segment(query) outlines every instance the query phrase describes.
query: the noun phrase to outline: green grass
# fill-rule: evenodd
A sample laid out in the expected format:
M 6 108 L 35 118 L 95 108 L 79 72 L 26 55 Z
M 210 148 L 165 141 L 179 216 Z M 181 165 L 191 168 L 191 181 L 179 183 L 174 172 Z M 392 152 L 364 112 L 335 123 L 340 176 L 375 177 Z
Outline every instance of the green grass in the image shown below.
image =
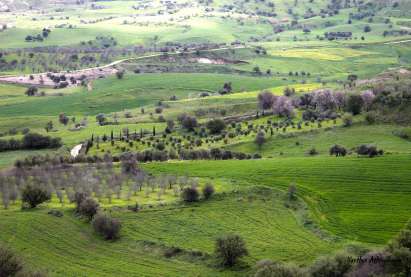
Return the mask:
M 296 182 L 300 194 L 308 204 L 316 219 L 323 228 L 338 236 L 364 242 L 383 244 L 393 237 L 396 233 L 409 218 L 411 185 L 409 181 L 411 177 L 410 155 L 386 155 L 388 156 L 373 159 L 352 157 L 340 158 L 328 157 L 268 159 L 247 161 L 211 161 L 160 163 L 146 165 L 145 168 L 149 169 L 154 172 L 184 174 L 191 176 L 223 178 L 233 180 L 244 186 L 255 185 L 264 185 L 272 187 L 286 189 L 291 182 Z
M 315 148 L 320 155 L 328 155 L 330 147 L 336 144 L 342 145 L 348 149 L 353 149 L 362 144 L 372 144 L 383 150 L 387 153 L 411 153 L 411 142 L 396 136 L 392 133 L 403 128 L 392 125 L 366 125 L 363 123 L 358 123 L 351 127 L 341 127 L 314 129 L 310 131 L 297 132 L 291 133 L 290 129 L 285 135 L 280 130 L 279 134 L 272 137 L 268 134 L 266 135 L 267 139 L 266 143 L 260 148 L 255 144 L 252 137 L 249 141 L 241 142 L 231 145 L 227 148 L 234 151 L 249 153 L 260 153 L 266 157 L 277 156 L 281 153 L 286 156 L 305 156 L 311 148 Z
M 17 159 L 22 159 L 28 156 L 34 156 L 36 155 L 49 153 L 49 154 L 53 153 L 53 150 L 22 150 L 20 151 L 14 151 L 0 152 L 0 169 L 6 168 L 12 166 Z
M 188 256 L 167 259 L 163 255 L 163 247 L 177 246 L 183 249 L 200 251 L 209 255 L 213 255 L 215 238 L 223 234 L 235 232 L 245 238 L 250 254 L 244 261 L 251 265 L 258 260 L 269 257 L 278 260 L 293 260 L 302 263 L 308 263 L 319 255 L 332 252 L 342 244 L 324 240 L 302 226 L 298 214 L 284 206 L 284 193 L 265 190 L 253 190 L 252 192 L 230 193 L 218 196 L 213 200 L 190 206 L 173 205 L 162 207 L 146 208 L 137 213 L 123 210 L 114 211 L 113 215 L 122 221 L 121 239 L 115 242 L 104 242 L 93 233 L 89 224 L 73 216 L 72 211 L 66 209 L 63 218 L 57 218 L 47 214 L 48 209 L 44 207 L 29 211 L 0 211 L 1 240 L 21 252 L 29 265 L 38 269 L 47 269 L 50 276 L 111 276 L 115 275 L 142 276 L 164 275 L 171 276 L 240 276 L 244 273 L 216 268 L 214 258 L 203 260 Z
M 114 77 L 96 81 L 94 83 L 93 91 L 89 92 L 85 89 L 79 88 L 76 92 L 59 96 L 35 97 L 30 98 L 23 95 L 19 97 L 11 103 L 1 103 L 0 116 L 45 115 L 52 115 L 57 116 L 60 112 L 64 112 L 70 115 L 94 115 L 98 113 L 106 113 L 144 106 L 145 105 L 156 103 L 160 100 L 168 100 L 171 96 L 175 95 L 180 98 L 187 97 L 191 95 L 197 95 L 204 91 L 212 91 L 217 92 L 222 87 L 225 82 L 233 82 L 233 91 L 248 90 L 255 90 L 282 84 L 282 82 L 278 80 L 270 78 L 262 78 L 220 74 L 173 74 L 144 74 L 140 75 L 126 74 L 123 80 L 118 80 Z

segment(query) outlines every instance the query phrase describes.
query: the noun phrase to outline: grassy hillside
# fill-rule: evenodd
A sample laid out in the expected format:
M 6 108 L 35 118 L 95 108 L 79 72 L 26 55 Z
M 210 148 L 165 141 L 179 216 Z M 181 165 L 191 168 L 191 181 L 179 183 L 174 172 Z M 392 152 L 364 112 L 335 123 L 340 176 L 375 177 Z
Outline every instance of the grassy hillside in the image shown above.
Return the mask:
M 213 251 L 213 239 L 221 234 L 234 232 L 243 236 L 251 254 L 244 261 L 249 265 L 262 258 L 295 262 L 306 264 L 319 255 L 329 253 L 353 243 L 377 246 L 383 244 L 393 236 L 408 219 L 410 189 L 410 160 L 408 156 L 388 156 L 374 159 L 346 158 L 290 158 L 253 161 L 214 161 L 154 163 L 143 166 L 153 173 L 165 173 L 212 178 L 229 181 L 239 188 L 236 193 L 219 194 L 212 200 L 189 206 L 171 203 L 162 207 L 145 208 L 136 214 L 121 208 L 112 208 L 111 213 L 122 221 L 123 227 L 121 239 L 112 243 L 103 241 L 91 232 L 90 226 L 80 219 L 74 217 L 70 208 L 64 208 L 64 216 L 60 219 L 47 214 L 49 210 L 46 205 L 31 211 L 22 211 L 15 209 L 0 211 L 2 233 L 0 239 L 19 251 L 32 267 L 48 269 L 50 276 L 87 276 L 91 275 L 108 276 L 123 274 L 134 276 L 149 276 L 165 274 L 169 276 L 243 276 L 244 271 L 215 269 L 213 258 L 209 256 Z M 285 206 L 285 194 L 276 189 L 285 190 L 292 181 L 296 183 L 299 195 L 310 206 L 308 211 L 301 207 L 295 211 Z M 181 248 L 184 252 L 165 259 L 165 252 L 172 246 Z M 249 189 L 252 185 L 266 186 L 275 190 L 257 189 Z M 203 257 L 194 256 L 189 250 L 202 251 Z M 324 230 L 313 228 L 311 219 Z
M 411 81 L 411 5 L 408 0 L 388 1 L 281 0 L 147 1 L 6 0 L 0 4 L 0 247 L 7 245 L 21 257 L 28 269 L 44 271 L 48 276 L 202 276 L 253 276 L 256 262 L 267 259 L 309 267 L 317 258 L 345 250 L 356 256 L 367 250 L 381 250 L 411 217 L 411 138 L 410 118 Z M 80 192 L 98 202 L 100 209 L 121 221 L 120 238 L 110 242 L 97 235 L 90 223 L 76 213 L 74 199 Z M 245 240 L 249 254 L 232 268 L 220 267 L 214 252 L 217 237 L 234 233 Z M 22 201 L 29 184 L 52 198 L 32 209 Z M 375 145 L 380 151 L 373 159 L 355 154 L 359 145 Z M 183 191 L 197 188 L 201 199 L 192 203 L 183 199 Z M 329 156 L 329 149 L 337 143 L 349 152 L 343 157 Z M 216 193 L 207 201 L 202 193 L 208 182 L 212 184 Z M 75 159 L 69 151 L 80 144 L 82 148 Z M 41 136 L 60 138 L 61 144 L 55 141 Z M 294 186 L 298 197 L 292 197 Z
M 224 233 L 237 233 L 245 237 L 251 255 L 245 260 L 250 264 L 264 257 L 269 257 L 281 260 L 295 260 L 305 264 L 319 255 L 329 253 L 341 244 L 323 240 L 300 224 L 301 216 L 284 206 L 285 194 L 275 191 L 255 189 L 249 191 L 224 194 L 206 203 L 190 206 L 184 206 L 173 204 L 164 207 L 146 208 L 137 213 L 118 209 L 111 212 L 123 222 L 122 238 L 114 243 L 104 242 L 93 234 L 88 224 L 74 217 L 71 210 L 66 210 L 63 218 L 57 218 L 47 214 L 48 209 L 44 207 L 33 211 L 0 211 L 2 233 L 0 239 L 23 253 L 26 260 L 34 267 L 47 269 L 50 276 L 111 276 L 115 275 L 142 276 L 164 275 L 171 276 L 242 276 L 243 273 L 215 268 L 212 256 L 214 245 L 214 239 Z M 185 250 L 202 251 L 203 257 L 197 257 L 193 254 L 183 253 L 167 259 L 164 253 L 169 247 L 178 247 Z
M 296 183 L 301 195 L 307 202 L 315 215 L 315 219 L 327 230 L 341 237 L 373 243 L 384 243 L 394 235 L 409 218 L 409 201 L 407 200 L 410 196 L 410 160 L 409 155 L 388 156 L 374 159 L 353 157 L 347 158 L 324 157 L 304 158 L 265 159 L 258 161 L 208 161 L 167 163 L 146 165 L 145 167 L 155 172 L 184 174 L 191 176 L 222 178 L 235 180 L 240 184 L 246 186 L 254 184 L 286 189 L 292 181 Z
M 305 131 L 297 133 L 281 134 L 272 137 L 268 137 L 267 142 L 260 147 L 257 146 L 254 141 L 241 142 L 229 146 L 228 149 L 235 151 L 250 153 L 261 153 L 266 157 L 270 157 L 282 155 L 289 156 L 302 156 L 306 155 L 310 149 L 315 148 L 319 154 L 325 156 L 329 155 L 329 148 L 335 144 L 339 144 L 344 146 L 349 149 L 354 149 L 362 144 L 370 144 L 375 145 L 389 154 L 410 153 L 411 147 L 411 141 L 395 136 L 394 132 L 403 129 L 402 127 L 393 125 L 366 125 L 360 123 L 351 127 L 342 127 L 326 128 L 309 131 Z

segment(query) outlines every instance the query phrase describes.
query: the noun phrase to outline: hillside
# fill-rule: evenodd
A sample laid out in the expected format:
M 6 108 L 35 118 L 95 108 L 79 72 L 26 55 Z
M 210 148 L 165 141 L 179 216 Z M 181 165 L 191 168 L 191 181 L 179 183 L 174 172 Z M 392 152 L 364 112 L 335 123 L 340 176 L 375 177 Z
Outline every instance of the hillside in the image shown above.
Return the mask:
M 406 276 L 410 275 L 411 239 L 410 209 L 411 205 L 411 3 L 406 0 L 351 1 L 347 0 L 201 0 L 195 1 L 173 0 L 113 0 L 103 1 L 5 0 L 0 5 L 0 276 L 108 276 L 194 276 L 313 277 Z M 382 262 L 364 263 L 372 257 Z

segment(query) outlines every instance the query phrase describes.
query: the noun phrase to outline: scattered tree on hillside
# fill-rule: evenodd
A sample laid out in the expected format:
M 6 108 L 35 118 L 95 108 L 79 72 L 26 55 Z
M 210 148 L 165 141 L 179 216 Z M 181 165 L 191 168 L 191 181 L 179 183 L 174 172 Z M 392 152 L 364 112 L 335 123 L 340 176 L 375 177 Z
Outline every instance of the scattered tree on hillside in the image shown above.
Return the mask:
M 90 198 L 85 198 L 80 204 L 78 210 L 79 214 L 84 216 L 89 220 L 91 221 L 93 217 L 97 214 L 99 207 L 99 205 L 94 199 Z
M 96 117 L 96 119 L 100 126 L 104 125 L 105 121 L 106 123 L 106 118 L 105 114 L 101 113 L 99 113 Z
M 123 79 L 124 75 L 124 71 L 122 70 L 120 70 L 116 72 L 116 75 L 117 79 Z
M 361 113 L 364 104 L 363 97 L 362 99 L 361 95 L 353 94 L 348 97 L 346 105 L 346 110 L 354 115 L 357 115 Z
M 93 217 L 92 225 L 96 233 L 100 234 L 106 240 L 113 240 L 118 238 L 121 227 L 121 222 L 117 219 L 113 218 L 109 215 L 101 213 L 99 213 Z
M 259 131 L 256 136 L 255 141 L 255 142 L 261 150 L 262 145 L 265 143 L 265 136 L 264 132 L 260 131 Z
M 211 134 L 218 134 L 225 129 L 226 126 L 224 121 L 221 119 L 213 119 L 211 120 L 206 123 L 207 130 L 208 129 Z
M 20 258 L 13 252 L 9 249 L 3 246 L 0 246 L 0 276 L 5 277 L 18 276 L 18 275 L 23 269 L 23 264 Z
M 48 190 L 44 188 L 39 186 L 28 185 L 23 189 L 22 194 L 22 202 L 29 204 L 29 208 L 34 208 L 38 205 L 42 203 L 51 199 L 51 195 L 49 191 Z
M 294 116 L 294 107 L 291 101 L 288 97 L 284 96 L 279 96 L 275 101 L 272 108 L 273 109 L 273 113 L 277 115 L 286 117 L 290 118 Z
M 214 194 L 215 190 L 213 185 L 208 183 L 208 184 L 205 185 L 202 192 L 203 192 L 203 196 L 206 200 L 210 198 Z
M 28 88 L 27 89 L 25 93 L 27 96 L 35 96 L 37 94 L 38 90 L 38 88 L 34 86 L 32 86 Z
M 246 245 L 244 241 L 240 236 L 236 235 L 227 235 L 221 237 L 216 240 L 216 244 L 215 249 L 216 255 L 219 259 L 222 265 L 225 266 L 230 267 L 236 264 L 241 257 L 248 255 L 248 251 Z
M 196 187 L 186 187 L 188 188 L 184 188 L 181 195 L 183 201 L 186 202 L 196 202 L 198 201 L 199 195 L 198 191 Z
M 69 121 L 69 117 L 64 114 L 65 113 L 60 113 L 59 116 L 59 122 L 64 125 L 67 125 Z
M 47 122 L 47 123 L 45 127 L 46 132 L 51 132 L 49 131 L 53 130 L 53 123 L 54 122 L 51 121 Z
M 339 145 L 335 145 L 331 147 L 329 153 L 330 151 L 330 155 L 335 155 L 336 157 L 340 156 L 344 157 L 345 155 L 346 157 L 347 151 L 345 148 L 345 147 Z
M 259 93 L 258 98 L 258 104 L 259 108 L 263 110 L 267 110 L 271 109 L 274 103 L 275 99 L 275 97 L 271 92 L 267 91 L 262 91 L 264 92 Z
M 182 114 L 178 116 L 178 120 L 182 126 L 184 128 L 188 130 L 189 131 L 193 131 L 196 126 L 197 128 L 197 120 L 196 118 L 186 114 Z

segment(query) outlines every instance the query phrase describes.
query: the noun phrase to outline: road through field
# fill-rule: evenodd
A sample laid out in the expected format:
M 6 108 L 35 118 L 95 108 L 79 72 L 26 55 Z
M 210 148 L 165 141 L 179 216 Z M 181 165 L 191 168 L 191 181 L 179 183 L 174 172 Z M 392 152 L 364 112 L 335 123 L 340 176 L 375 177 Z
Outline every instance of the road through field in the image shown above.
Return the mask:
M 159 57 L 165 53 L 153 53 L 155 54 L 144 55 L 144 56 L 122 59 L 112 62 L 108 64 L 96 67 L 92 67 L 78 70 L 74 71 L 62 71 L 56 74 L 68 74 L 72 76 L 78 76 L 85 75 L 89 78 L 94 79 L 98 78 L 101 74 L 96 74 L 96 72 L 102 72 L 106 69 L 113 68 L 118 65 L 124 62 L 142 60 L 142 59 Z M 0 76 L 0 83 L 5 83 L 33 85 L 43 85 L 47 86 L 48 85 L 43 83 L 36 84 L 46 76 L 48 72 L 42 72 L 44 73 L 39 73 L 27 75 L 8 75 Z M 240 49 L 248 47 L 241 45 L 240 46 L 230 47 L 224 47 L 206 50 L 201 50 L 207 52 L 213 52 L 226 50 L 233 49 Z M 115 74 L 115 70 L 109 70 L 102 74 L 107 76 Z M 188 51 L 182 53 L 191 54 L 195 53 L 199 49 L 195 49 Z M 169 55 L 178 55 L 183 52 L 177 51 L 173 53 L 166 53 Z M 56 84 L 47 84 L 50 86 L 54 86 Z

